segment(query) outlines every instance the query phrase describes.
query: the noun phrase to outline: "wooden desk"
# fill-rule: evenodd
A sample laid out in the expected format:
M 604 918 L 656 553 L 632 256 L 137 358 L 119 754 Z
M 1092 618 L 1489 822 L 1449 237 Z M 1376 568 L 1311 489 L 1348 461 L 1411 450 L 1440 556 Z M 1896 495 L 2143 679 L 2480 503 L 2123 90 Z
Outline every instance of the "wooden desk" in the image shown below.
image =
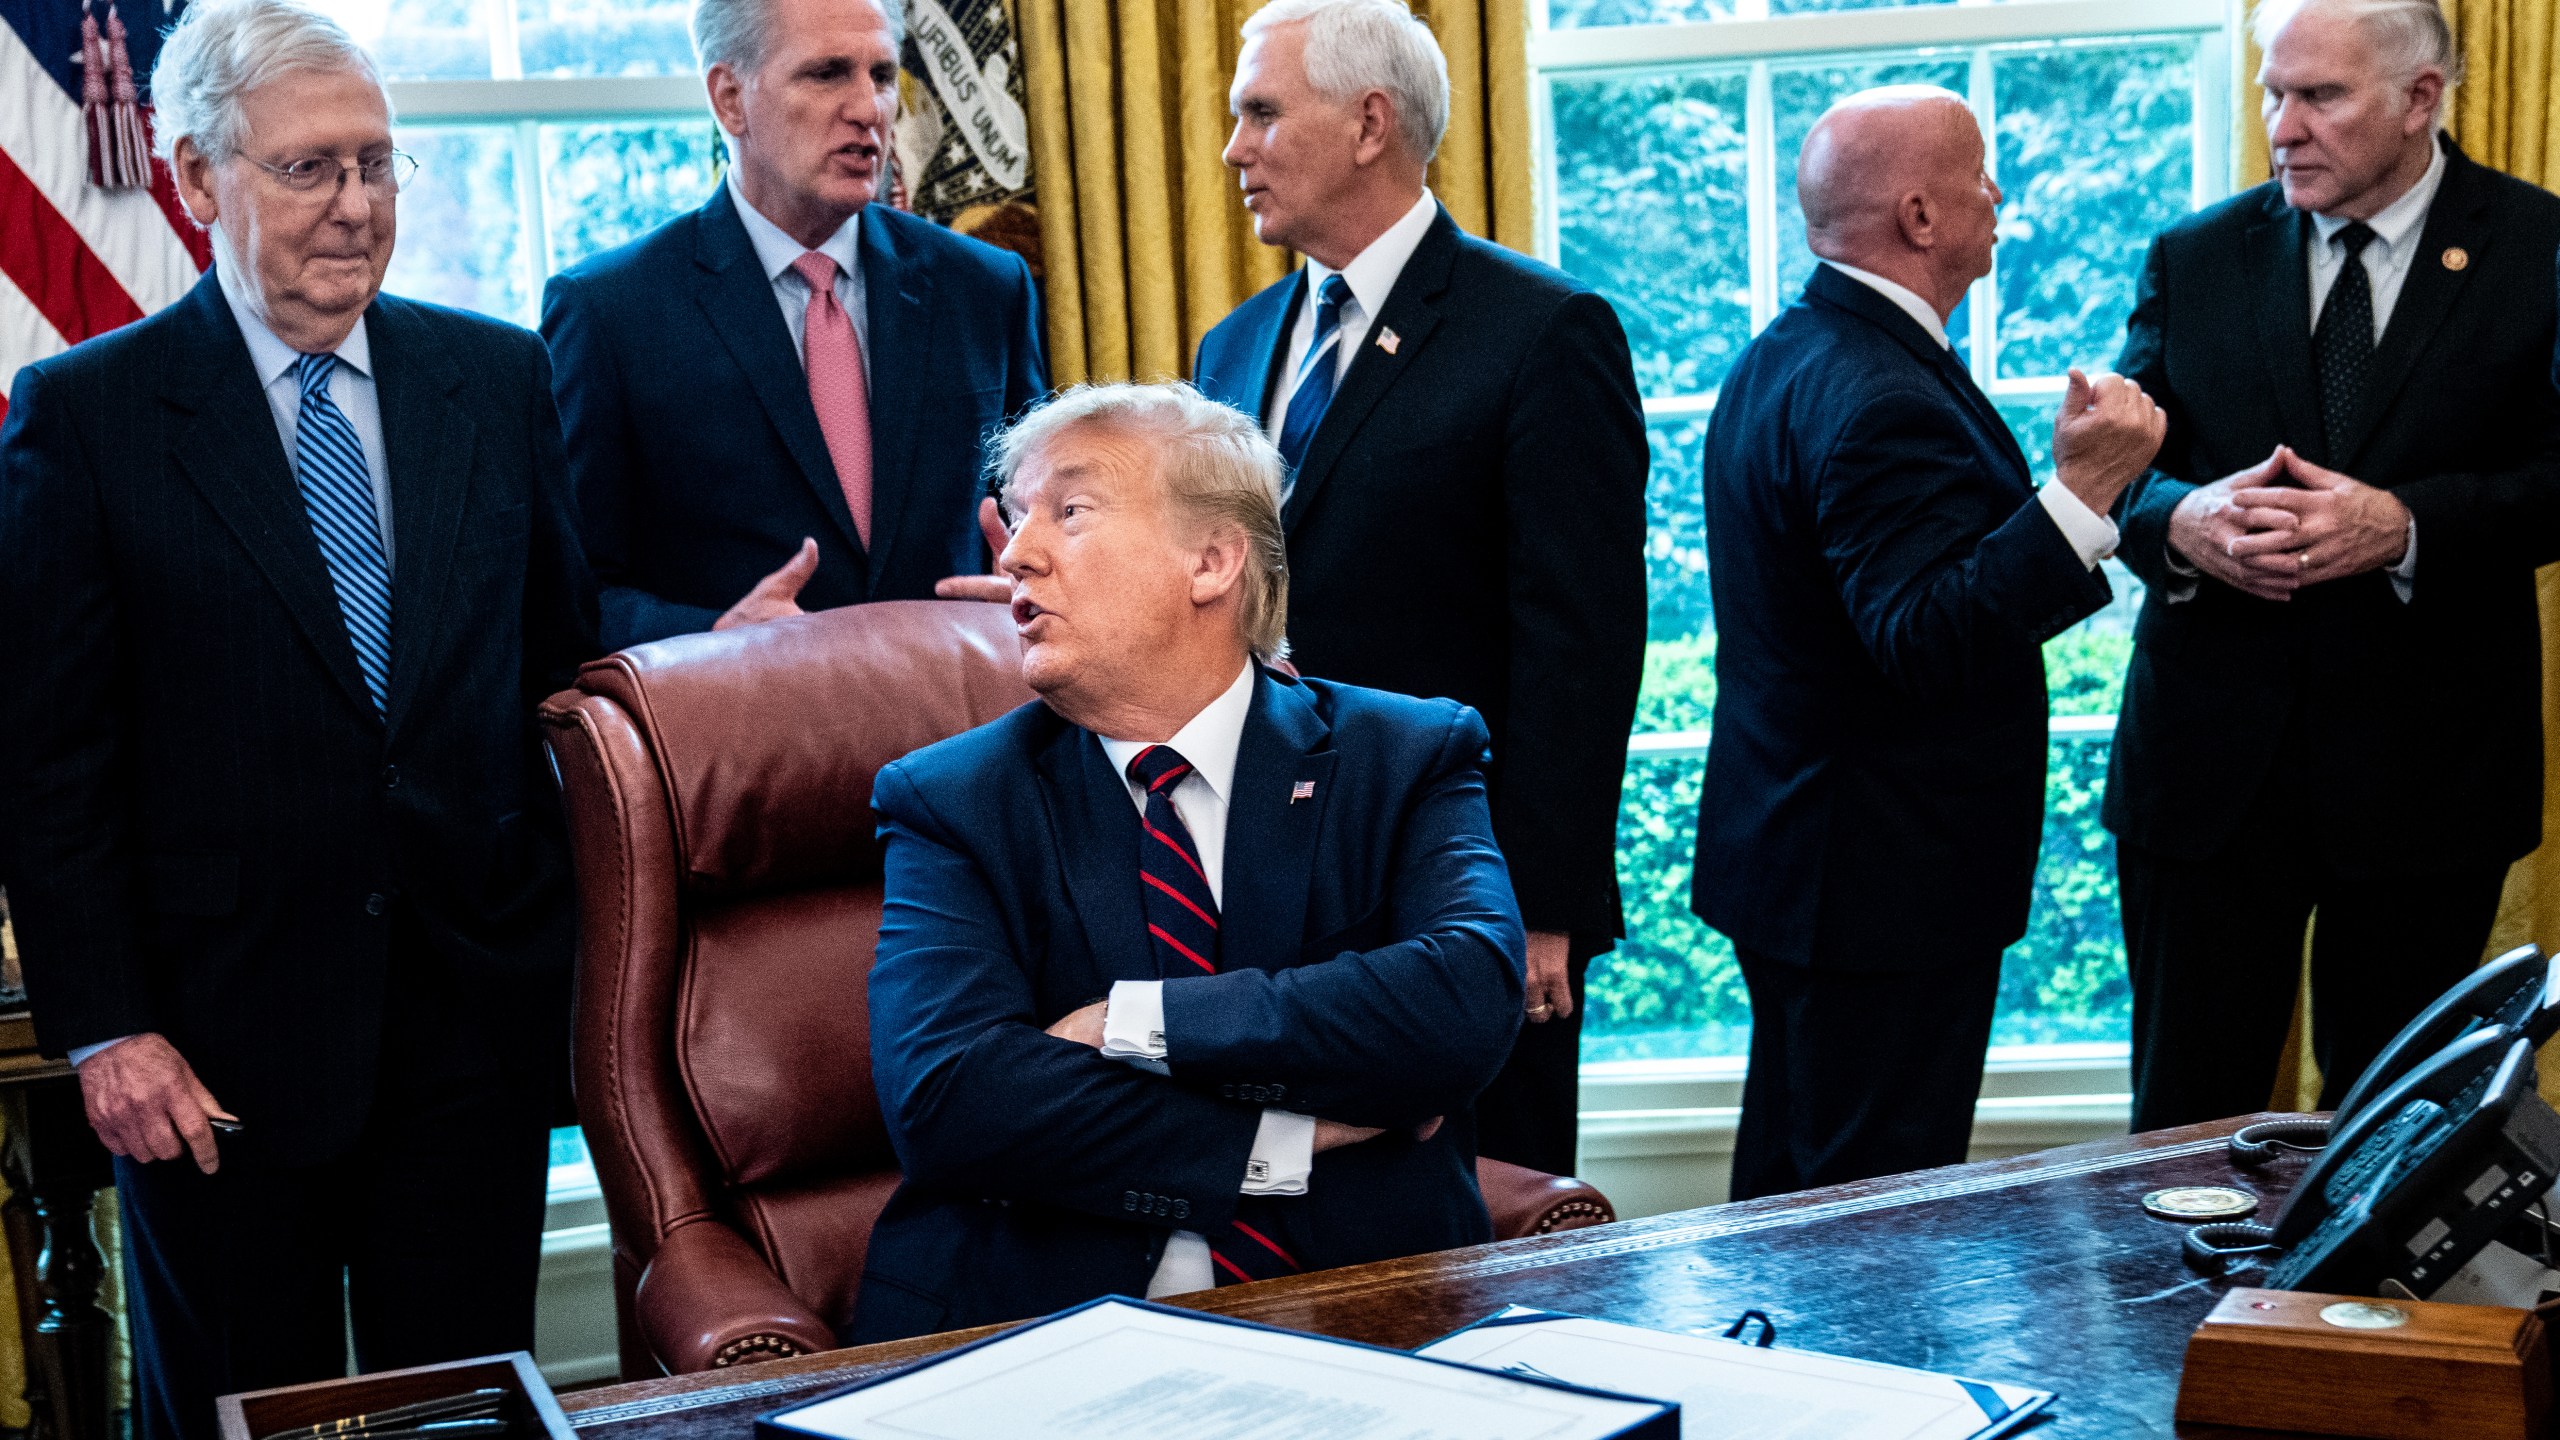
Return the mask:
M 113 1183 L 110 1158 L 89 1127 L 70 1065 L 38 1055 L 31 1018 L 22 1005 L 0 1009 L 0 1169 L 12 1192 L 0 1211 L 0 1232 L 9 1246 L 24 1355 L 32 1440 L 105 1440 L 109 1432 L 112 1382 L 108 1364 L 112 1319 L 97 1303 L 105 1268 L 90 1227 L 95 1195 Z
M 2143 1193 L 2169 1184 L 2240 1184 L 2267 1197 L 2260 1216 L 2271 1217 L 2303 1163 L 2288 1159 L 2259 1174 L 2230 1166 L 2222 1139 L 2247 1120 L 2233 1120 L 1914 1175 L 1210 1292 L 1189 1303 L 1202 1310 L 1399 1348 L 1414 1347 L 1513 1302 L 1667 1329 L 1721 1328 L 1750 1307 L 1774 1316 L 1784 1345 L 2056 1388 L 2062 1396 L 2038 1438 L 2272 1437 L 2275 1432 L 2176 1427 L 2170 1420 L 2184 1341 L 2228 1286 L 2185 1269 L 2177 1248 L 2185 1227 L 2149 1217 L 2137 1204 Z M 618 1440 L 749 1436 L 752 1415 L 989 1333 L 972 1331 L 593 1390 L 562 1398 L 581 1436 Z

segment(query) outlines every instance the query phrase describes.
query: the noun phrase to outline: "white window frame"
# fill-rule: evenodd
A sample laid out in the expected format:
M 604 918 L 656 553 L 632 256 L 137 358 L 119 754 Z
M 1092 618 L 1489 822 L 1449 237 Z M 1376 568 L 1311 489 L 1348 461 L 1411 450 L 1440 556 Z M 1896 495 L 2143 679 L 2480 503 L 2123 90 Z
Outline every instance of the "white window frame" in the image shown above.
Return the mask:
M 1551 81 L 1748 66 L 1746 198 L 1751 236 L 1752 333 L 1756 336 L 1792 298 L 1778 293 L 1776 177 L 1770 83 L 1772 62 L 1954 48 L 1973 48 L 1968 98 L 1985 133 L 1997 134 L 1987 46 L 2083 39 L 2189 36 L 2198 41 L 2191 102 L 2197 117 L 2231 113 L 2243 10 L 2237 0 L 1962 0 L 1953 4 L 1771 16 L 1765 0 L 1739 0 L 1735 18 L 1663 25 L 1551 28 L 1543 0 L 1532 0 L 1528 51 L 1540 257 L 1559 263 Z M 1739 1056 L 1696 1060 L 1601 1062 L 1582 1067 L 1585 1155 L 1601 1159 L 1633 1138 L 1679 1146 L 1728 1140 L 1744 1062 Z M 2129 1112 L 2125 1044 L 2016 1047 L 1995 1050 L 1980 1121 L 1991 1125 L 2008 1090 L 2108 1118 L 2120 1131 Z M 1993 274 L 1969 296 L 1969 364 L 1995 401 L 2057 396 L 2064 383 L 2058 376 L 2003 380 L 1996 375 L 1998 256 Z M 2234 149 L 2230 130 L 2195 126 L 2191 204 L 2200 209 L 2233 193 Z M 1705 730 L 1632 735 L 1629 761 L 1703 758 L 1710 736 Z M 2101 743 L 2113 735 L 2115 715 L 2053 716 L 2048 727 L 2052 743 Z M 1713 391 L 1643 400 L 1648 423 L 1705 416 L 1716 402 Z M 1997 180 L 1997 145 L 1988 159 Z

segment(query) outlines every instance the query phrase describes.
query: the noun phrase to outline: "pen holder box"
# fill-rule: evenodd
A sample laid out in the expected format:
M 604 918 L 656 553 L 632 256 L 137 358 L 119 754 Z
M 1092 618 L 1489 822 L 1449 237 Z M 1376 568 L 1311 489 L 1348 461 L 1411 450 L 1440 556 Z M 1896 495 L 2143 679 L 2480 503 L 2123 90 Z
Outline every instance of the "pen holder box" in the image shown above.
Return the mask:
M 283 1431 L 489 1387 L 508 1391 L 500 1414 L 509 1421 L 509 1437 L 575 1440 L 575 1434 L 528 1352 L 507 1354 L 223 1396 L 216 1401 L 218 1424 L 223 1440 L 254 1440 Z
M 2179 1422 L 2308 1432 L 2369 1440 L 2540 1440 L 2550 1415 L 2553 1378 L 2542 1317 L 2527 1310 L 2242 1288 L 2229 1292 L 2190 1338 L 2175 1410 Z

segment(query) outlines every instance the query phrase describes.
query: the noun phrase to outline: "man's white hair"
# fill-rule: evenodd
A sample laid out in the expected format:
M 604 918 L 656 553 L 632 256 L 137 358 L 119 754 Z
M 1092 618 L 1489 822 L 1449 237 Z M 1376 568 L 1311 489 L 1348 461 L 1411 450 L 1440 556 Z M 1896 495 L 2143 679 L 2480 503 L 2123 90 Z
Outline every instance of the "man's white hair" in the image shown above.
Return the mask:
M 725 63 L 742 76 L 762 62 L 769 42 L 771 0 L 696 0 L 689 26 L 700 70 L 706 71 L 714 65 Z M 902 49 L 906 31 L 905 0 L 871 0 L 887 19 L 892 47 Z
M 1372 90 L 1385 92 L 1393 105 L 1401 138 L 1414 159 L 1427 164 L 1434 157 L 1447 128 L 1451 88 L 1445 58 L 1428 26 L 1401 0 L 1274 0 L 1246 19 L 1240 31 L 1247 40 L 1284 24 L 1305 24 L 1304 70 L 1311 89 L 1339 104 Z
M 292 0 L 198 0 L 185 8 L 162 45 L 152 71 L 150 89 L 154 113 L 154 148 L 163 160 L 174 164 L 177 142 L 188 139 L 210 162 L 221 163 L 240 153 L 247 138 L 243 102 L 247 95 L 291 71 L 358 73 L 382 90 L 382 76 L 371 55 L 334 20 Z M 387 113 L 391 104 L 386 91 L 382 99 Z
M 2283 27 L 2298 15 L 2315 10 L 2359 23 L 2387 75 L 2403 87 L 2425 68 L 2436 68 L 2444 77 L 2447 96 L 2464 77 L 2465 62 L 2437 0 L 2262 0 L 2251 17 L 2251 34 L 2263 52 Z M 2439 106 L 2439 115 L 2450 109 L 2449 99 Z
M 1194 534 L 1217 530 L 1239 531 L 1246 541 L 1237 626 L 1249 652 L 1266 662 L 1285 656 L 1288 579 L 1285 539 L 1280 516 L 1281 456 L 1257 420 L 1180 382 L 1073 385 L 1022 417 L 993 440 L 986 461 L 986 474 L 1010 511 L 1012 482 L 1023 464 L 1063 432 L 1087 425 L 1148 442 L 1173 513 Z

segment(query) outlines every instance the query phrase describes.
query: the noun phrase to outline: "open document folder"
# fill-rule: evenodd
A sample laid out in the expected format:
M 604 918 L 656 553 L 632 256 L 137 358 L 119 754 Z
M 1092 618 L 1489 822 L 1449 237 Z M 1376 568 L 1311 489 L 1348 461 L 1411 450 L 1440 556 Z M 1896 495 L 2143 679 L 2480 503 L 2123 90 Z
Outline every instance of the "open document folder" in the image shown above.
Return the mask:
M 1988 1440 L 2018 1426 L 2054 1399 L 2053 1392 L 1955 1378 L 1912 1369 L 1639 1328 L 1513 1305 L 1414 1353 L 1490 1369 L 1676 1401 L 1681 1408 L 1683 1440 Z
M 1088 1436 L 1162 1440 L 1678 1440 L 1678 1406 L 1435 1360 L 1398 1352 L 1114 1297 L 1088 1303 L 819 1399 L 758 1418 L 761 1440 L 1082 1440 Z

